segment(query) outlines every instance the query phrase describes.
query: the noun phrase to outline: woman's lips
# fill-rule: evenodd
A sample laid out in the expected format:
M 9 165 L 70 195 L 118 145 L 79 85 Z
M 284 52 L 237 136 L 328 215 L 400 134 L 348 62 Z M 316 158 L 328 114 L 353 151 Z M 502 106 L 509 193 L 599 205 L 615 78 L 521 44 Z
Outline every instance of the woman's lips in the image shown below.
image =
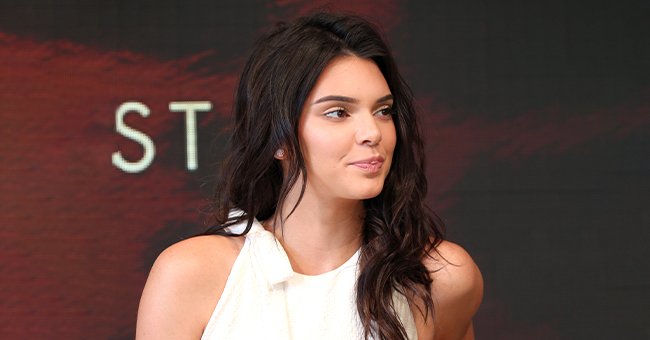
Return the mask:
M 371 158 L 353 162 L 350 164 L 366 172 L 370 173 L 374 173 L 378 172 L 381 168 L 385 160 L 381 157 L 373 157 Z

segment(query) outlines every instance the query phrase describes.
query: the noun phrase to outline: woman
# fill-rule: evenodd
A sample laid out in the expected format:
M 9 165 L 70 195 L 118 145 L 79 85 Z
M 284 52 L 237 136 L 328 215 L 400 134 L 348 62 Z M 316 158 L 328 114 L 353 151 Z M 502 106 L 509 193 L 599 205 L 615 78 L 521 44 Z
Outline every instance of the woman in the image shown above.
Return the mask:
M 205 235 L 179 242 L 163 252 L 153 266 L 140 303 L 137 330 L 138 339 L 473 339 L 472 318 L 482 299 L 482 277 L 470 256 L 460 247 L 444 240 L 440 226 L 423 204 L 426 191 L 423 150 L 409 88 L 403 83 L 389 50 L 373 26 L 358 17 L 318 13 L 279 27 L 259 41 L 241 75 L 235 102 L 235 126 L 215 197 L 215 225 Z

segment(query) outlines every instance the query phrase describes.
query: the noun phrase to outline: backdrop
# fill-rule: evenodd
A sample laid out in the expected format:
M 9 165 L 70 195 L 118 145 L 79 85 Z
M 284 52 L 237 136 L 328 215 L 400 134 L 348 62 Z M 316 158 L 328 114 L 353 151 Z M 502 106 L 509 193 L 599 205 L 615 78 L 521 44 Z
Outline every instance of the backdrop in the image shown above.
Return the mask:
M 650 232 L 650 81 L 649 1 L 607 3 L 568 1 L 336 1 L 331 3 L 288 0 L 268 1 L 16 1 L 4 0 L 0 6 L 0 339 L 75 338 L 132 339 L 139 299 L 149 268 L 162 248 L 204 229 L 205 209 L 228 134 L 232 96 L 236 78 L 257 35 L 279 20 L 288 20 L 324 5 L 369 16 L 383 27 L 403 73 L 416 94 L 426 137 L 430 186 L 429 203 L 446 221 L 450 239 L 463 245 L 475 258 L 485 278 L 485 299 L 474 321 L 478 339 L 650 339 L 650 274 L 648 268 Z

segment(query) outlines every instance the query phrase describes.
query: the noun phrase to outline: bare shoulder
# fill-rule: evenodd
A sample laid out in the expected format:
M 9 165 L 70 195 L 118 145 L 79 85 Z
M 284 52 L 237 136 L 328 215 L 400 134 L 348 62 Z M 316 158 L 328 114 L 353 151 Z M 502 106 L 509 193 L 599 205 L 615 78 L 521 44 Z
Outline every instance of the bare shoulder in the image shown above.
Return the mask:
M 221 295 L 233 264 L 243 245 L 243 237 L 227 237 L 211 235 L 194 237 L 174 244 L 162 252 L 155 262 L 151 270 L 141 298 L 138 316 L 136 335 L 137 339 L 170 339 L 199 338 L 209 318 Z
M 479 269 L 467 251 L 457 244 L 444 240 L 423 262 L 430 272 L 432 283 L 431 293 L 433 298 L 434 308 L 433 328 L 434 332 L 434 339 L 474 339 L 472 319 L 481 303 L 483 295 L 483 280 Z
M 161 280 L 171 284 L 178 285 L 178 288 L 201 288 L 202 282 L 207 282 L 206 286 L 211 286 L 214 280 L 223 276 L 227 277 L 233 264 L 243 245 L 243 237 L 228 237 L 213 235 L 205 235 L 187 239 L 177 243 L 164 250 L 157 258 L 151 270 L 148 281 Z
M 243 245 L 243 238 L 239 237 L 227 237 L 215 235 L 205 235 L 187 239 L 174 244 L 163 251 L 159 256 L 155 262 L 152 269 L 152 273 L 156 270 L 173 269 L 186 270 L 196 274 L 207 273 L 211 271 L 220 271 L 222 268 L 218 266 L 209 266 L 212 264 L 222 264 L 230 259 L 234 260 L 237 256 Z
M 424 264 L 430 270 L 433 281 L 433 289 L 436 289 L 439 293 L 460 294 L 479 289 L 482 291 L 482 276 L 477 266 L 468 252 L 460 246 L 454 243 L 447 241 L 443 241 L 430 256 L 425 259 Z

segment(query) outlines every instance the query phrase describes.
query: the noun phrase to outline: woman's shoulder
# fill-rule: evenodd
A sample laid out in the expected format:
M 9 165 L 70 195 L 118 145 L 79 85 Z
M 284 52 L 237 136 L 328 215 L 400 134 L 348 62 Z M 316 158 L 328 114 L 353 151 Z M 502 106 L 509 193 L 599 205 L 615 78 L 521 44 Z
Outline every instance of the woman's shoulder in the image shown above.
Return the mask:
M 435 339 L 473 339 L 472 319 L 482 301 L 483 291 L 483 280 L 479 269 L 467 251 L 457 244 L 447 241 L 443 241 L 423 261 L 430 273 L 432 280 L 432 289 L 431 293 L 434 300 L 434 313 Z
M 202 235 L 186 239 L 176 243 L 167 248 L 159 255 L 154 264 L 153 268 L 164 267 L 186 271 L 192 273 L 199 269 L 197 275 L 209 269 L 220 270 L 222 266 L 214 266 L 214 264 L 223 264 L 229 262 L 233 262 L 239 253 L 244 243 L 244 237 L 231 237 L 215 235 Z
M 475 282 L 481 278 L 480 271 L 470 255 L 464 248 L 458 244 L 445 240 L 436 246 L 435 250 L 430 252 L 429 256 L 425 257 L 424 264 L 432 273 L 432 278 L 436 280 L 452 280 L 457 284 L 463 282 L 470 284 Z
M 223 291 L 231 269 L 244 243 L 244 237 L 229 237 L 213 235 L 204 235 L 190 238 L 177 243 L 164 250 L 157 258 L 151 270 L 140 301 L 137 332 L 139 338 L 173 338 L 179 334 L 200 336 Z
M 230 270 L 244 243 L 243 237 L 229 237 L 214 235 L 203 235 L 186 239 L 170 246 L 161 253 L 156 260 L 150 273 L 150 279 L 158 279 L 181 288 L 200 288 L 199 285 L 227 279 Z

